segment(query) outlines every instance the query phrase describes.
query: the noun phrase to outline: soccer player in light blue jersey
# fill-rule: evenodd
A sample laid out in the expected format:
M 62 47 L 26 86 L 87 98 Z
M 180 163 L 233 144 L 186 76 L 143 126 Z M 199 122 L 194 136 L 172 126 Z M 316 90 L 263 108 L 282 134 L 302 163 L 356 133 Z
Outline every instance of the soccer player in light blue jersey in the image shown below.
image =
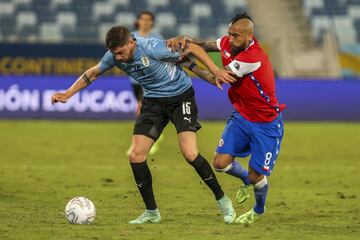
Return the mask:
M 201 127 L 197 120 L 198 112 L 191 80 L 189 76 L 177 63 L 183 57 L 177 52 L 173 52 L 166 46 L 165 41 L 153 38 L 134 38 L 128 29 L 122 26 L 114 26 L 107 33 L 105 43 L 108 51 L 97 65 L 89 69 L 65 92 L 55 93 L 51 98 L 52 103 L 60 102 L 64 103 L 72 96 L 90 84 L 103 73 L 113 67 L 118 67 L 141 84 L 144 94 L 144 99 L 140 114 L 135 124 L 132 142 L 133 147 L 129 159 L 137 187 L 145 204 L 146 210 L 129 224 L 156 223 L 160 222 L 161 218 L 153 193 L 151 173 L 146 161 L 149 151 L 158 138 L 167 124 L 171 121 L 177 130 L 179 146 L 184 157 L 194 168 L 200 177 L 212 191 L 226 223 L 232 223 L 236 216 L 231 200 L 223 192 L 209 163 L 199 152 L 197 146 L 196 133 Z M 215 77 L 216 81 L 227 83 L 236 81 L 230 71 L 218 68 L 202 48 L 194 44 L 189 44 L 187 52 L 193 55 L 208 68 Z M 191 64 L 189 67 L 190 71 L 195 66 Z

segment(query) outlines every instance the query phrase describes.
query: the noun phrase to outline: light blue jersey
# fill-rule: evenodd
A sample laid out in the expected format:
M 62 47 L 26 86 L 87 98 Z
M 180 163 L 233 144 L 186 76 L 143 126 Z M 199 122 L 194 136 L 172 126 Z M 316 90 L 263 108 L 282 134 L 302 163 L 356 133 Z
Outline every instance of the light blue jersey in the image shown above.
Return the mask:
M 132 35 L 136 37 L 137 39 L 138 37 L 145 38 L 154 38 L 162 40 L 164 40 L 164 38 L 159 34 L 154 33 L 150 33 L 146 36 L 143 36 L 139 35 L 138 31 L 134 31 L 133 33 L 132 31 Z M 130 82 L 133 84 L 139 85 L 139 84 L 136 80 L 131 77 L 129 77 Z
M 138 37 L 136 40 L 136 49 L 132 60 L 125 62 L 117 61 L 114 55 L 109 51 L 106 53 L 99 63 L 101 72 L 104 72 L 115 66 L 121 69 L 140 84 L 144 92 L 144 97 L 171 97 L 179 95 L 189 89 L 192 85 L 190 77 L 180 66 L 176 64 L 180 57 L 179 53 L 173 52 L 168 48 L 166 46 L 165 41 L 153 38 L 145 38 Z
M 154 38 L 162 40 L 164 40 L 164 39 L 160 34 L 152 33 L 147 34 L 149 35 L 143 36 L 139 35 L 138 31 L 135 31 L 131 33 L 137 38 L 139 37 L 144 38 Z

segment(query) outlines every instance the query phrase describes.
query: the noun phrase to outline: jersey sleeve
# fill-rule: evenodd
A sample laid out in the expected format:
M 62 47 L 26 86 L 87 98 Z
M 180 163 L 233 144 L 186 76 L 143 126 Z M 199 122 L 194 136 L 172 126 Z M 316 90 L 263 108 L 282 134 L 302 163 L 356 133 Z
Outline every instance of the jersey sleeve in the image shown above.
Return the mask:
M 225 40 L 226 36 L 223 36 L 219 38 L 216 40 L 216 45 L 219 51 L 221 51 L 221 46 L 223 41 Z
M 231 70 L 233 72 L 239 77 L 243 77 L 245 75 L 253 72 L 258 69 L 261 65 L 261 61 L 255 57 L 250 54 L 246 53 L 242 54 L 240 53 L 234 60 L 227 65 Z
M 115 64 L 113 57 L 113 54 L 109 51 L 108 50 L 100 61 L 98 65 L 100 69 L 101 73 L 102 73 L 112 68 Z
M 162 40 L 153 38 L 149 40 L 146 47 L 148 51 L 152 57 L 161 61 L 174 63 L 179 61 L 180 59 L 180 53 L 178 52 L 172 52 L 170 48 L 167 47 L 164 40 Z

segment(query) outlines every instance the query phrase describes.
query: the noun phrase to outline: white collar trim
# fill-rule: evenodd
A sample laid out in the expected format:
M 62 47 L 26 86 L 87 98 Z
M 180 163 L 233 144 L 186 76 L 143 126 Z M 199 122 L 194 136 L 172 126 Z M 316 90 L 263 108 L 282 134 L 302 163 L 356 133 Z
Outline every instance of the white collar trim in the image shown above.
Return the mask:
M 245 51 L 249 49 L 254 43 L 254 40 L 252 40 L 252 41 L 249 45 L 245 50 Z

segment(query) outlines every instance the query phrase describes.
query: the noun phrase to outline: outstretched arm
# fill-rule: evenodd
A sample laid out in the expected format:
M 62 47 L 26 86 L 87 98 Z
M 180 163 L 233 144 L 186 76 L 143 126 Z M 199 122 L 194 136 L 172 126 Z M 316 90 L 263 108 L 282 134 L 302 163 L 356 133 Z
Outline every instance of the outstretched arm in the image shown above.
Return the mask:
M 100 67 L 97 65 L 95 66 L 90 68 L 81 75 L 74 83 L 71 87 L 64 92 L 58 92 L 53 94 L 51 98 L 52 105 L 58 102 L 65 103 L 75 94 L 89 85 L 101 75 Z
M 211 84 L 216 86 L 216 82 L 215 77 L 208 69 L 203 68 L 199 66 L 195 63 L 190 60 L 191 59 L 185 59 L 187 60 L 183 62 L 182 61 L 181 66 L 186 68 L 193 72 L 194 73 L 202 79 Z M 222 89 L 221 87 L 220 89 Z
M 200 46 L 207 52 L 219 52 L 220 50 L 218 49 L 216 41 L 212 40 L 207 41 L 203 41 L 195 39 L 190 39 L 189 42 Z
M 171 51 L 183 50 L 186 46 L 187 43 L 192 43 L 197 45 L 201 47 L 207 52 L 219 52 L 220 50 L 217 45 L 216 41 L 213 40 L 205 41 L 200 40 L 187 37 L 183 36 L 179 36 L 166 40 L 167 46 L 171 48 L 173 50 Z
M 225 84 L 234 83 L 237 79 L 233 76 L 235 75 L 232 71 L 221 69 L 216 65 L 204 50 L 199 46 L 195 44 L 190 43 L 186 45 L 188 46 L 184 52 L 184 56 L 190 53 L 196 57 L 200 62 L 204 64 L 215 77 L 216 81 L 216 84 L 218 87 L 221 86 L 221 83 L 227 83 Z

